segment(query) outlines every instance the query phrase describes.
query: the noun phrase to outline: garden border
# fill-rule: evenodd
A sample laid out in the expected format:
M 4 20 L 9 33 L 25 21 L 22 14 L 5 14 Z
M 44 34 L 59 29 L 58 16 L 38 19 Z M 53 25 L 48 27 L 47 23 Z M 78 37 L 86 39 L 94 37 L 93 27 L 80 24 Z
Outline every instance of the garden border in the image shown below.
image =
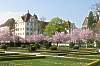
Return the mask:
M 98 59 L 92 62 L 87 64 L 86 66 L 97 66 L 100 62 L 100 60 Z

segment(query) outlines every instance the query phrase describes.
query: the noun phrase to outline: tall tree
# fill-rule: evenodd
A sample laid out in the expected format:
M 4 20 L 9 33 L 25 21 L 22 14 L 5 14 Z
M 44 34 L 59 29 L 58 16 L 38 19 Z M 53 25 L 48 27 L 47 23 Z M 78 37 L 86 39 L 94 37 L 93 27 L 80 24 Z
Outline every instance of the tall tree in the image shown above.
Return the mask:
M 88 28 L 92 30 L 94 29 L 96 22 L 94 18 L 93 12 L 91 10 L 88 17 Z
M 11 32 L 12 31 L 10 30 L 15 29 L 15 22 L 14 18 L 12 18 L 8 19 L 5 23 L 5 26 L 8 26 L 9 28 L 10 34 Z
M 10 30 L 15 28 L 15 22 L 14 18 L 11 18 L 7 20 L 5 24 L 5 25 L 9 27 Z
M 69 30 L 70 33 L 71 27 L 71 23 L 68 19 L 68 21 L 64 21 L 63 25 L 65 28 L 65 33 L 67 29 L 68 30 Z
M 65 32 L 66 31 L 65 28 L 68 28 L 68 23 L 65 23 L 67 22 L 58 17 L 54 17 L 56 18 L 52 18 L 49 23 L 46 27 L 47 28 L 43 31 L 48 35 L 51 36 L 52 35 L 56 32 Z M 65 24 L 66 24 L 66 25 L 65 26 Z
M 41 32 L 43 35 L 44 29 L 45 29 L 47 24 L 48 24 L 48 22 L 40 21 L 38 23 L 40 30 L 41 28 Z

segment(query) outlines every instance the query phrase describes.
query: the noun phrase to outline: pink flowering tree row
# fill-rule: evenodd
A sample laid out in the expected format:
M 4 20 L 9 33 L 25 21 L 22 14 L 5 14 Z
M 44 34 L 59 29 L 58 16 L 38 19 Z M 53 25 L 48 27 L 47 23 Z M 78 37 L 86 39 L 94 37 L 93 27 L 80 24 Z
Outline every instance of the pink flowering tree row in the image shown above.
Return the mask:
M 16 42 L 19 38 L 19 41 L 24 42 L 26 41 L 30 43 L 35 42 L 39 42 L 45 40 L 51 42 L 56 42 L 58 46 L 58 43 L 63 42 L 61 43 L 69 41 L 74 42 L 76 42 L 78 40 L 87 41 L 88 39 L 92 39 L 93 38 L 93 34 L 92 31 L 91 31 L 88 29 L 75 29 L 70 32 L 72 33 L 67 33 L 67 34 L 63 32 L 55 32 L 54 36 L 53 34 L 52 37 L 46 36 L 45 36 L 42 34 L 32 34 L 31 36 L 27 36 L 25 40 L 22 38 L 18 36 L 14 35 L 10 35 L 10 33 L 7 33 L 0 35 L 0 42 L 5 41 L 13 41 Z
M 93 38 L 93 34 L 92 31 L 91 31 L 88 29 L 74 29 L 71 33 L 67 34 L 63 32 L 55 32 L 54 36 L 53 34 L 52 37 L 46 36 L 45 36 L 42 34 L 34 34 L 30 36 L 29 36 L 25 39 L 29 42 L 39 42 L 43 40 L 46 40 L 52 42 L 56 42 L 57 44 L 61 42 L 68 42 L 66 41 L 76 42 L 78 40 L 87 41 L 85 40 L 92 39 Z
M 93 32 L 91 30 L 87 29 L 74 29 L 71 33 L 71 41 L 75 41 L 74 42 L 77 40 L 81 40 L 85 41 L 89 39 L 93 39 Z
M 42 34 L 32 34 L 31 36 L 27 36 L 26 39 L 29 43 L 35 42 L 39 42 L 43 40 L 44 40 L 45 36 Z
M 14 35 L 10 35 L 10 33 L 5 33 L 1 35 L 0 36 L 0 41 L 1 43 L 5 43 L 16 42 L 21 41 L 19 42 L 24 42 L 25 40 L 19 36 Z
M 77 42 L 83 41 L 83 42 L 88 40 L 89 39 L 93 39 L 93 32 L 88 29 L 74 29 L 71 33 L 67 34 L 63 32 L 56 32 L 55 35 L 52 36 L 52 42 L 56 42 L 58 46 L 58 43 L 63 42 L 67 42 L 68 41 L 76 43 Z

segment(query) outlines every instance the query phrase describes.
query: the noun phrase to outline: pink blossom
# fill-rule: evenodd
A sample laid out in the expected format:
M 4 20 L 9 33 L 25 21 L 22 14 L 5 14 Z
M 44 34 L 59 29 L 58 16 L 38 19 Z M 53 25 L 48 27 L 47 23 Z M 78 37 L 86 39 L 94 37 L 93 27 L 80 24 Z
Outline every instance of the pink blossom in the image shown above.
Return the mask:
M 29 42 L 39 42 L 43 40 L 44 40 L 45 36 L 42 34 L 34 34 L 32 35 L 27 37 L 26 40 Z
M 70 34 L 66 34 L 63 32 L 56 32 L 55 35 L 52 36 L 53 43 L 54 42 L 65 42 L 69 40 L 70 40 Z
M 71 41 L 76 42 L 78 40 L 83 40 L 92 39 L 93 37 L 93 32 L 88 29 L 74 29 L 71 33 Z

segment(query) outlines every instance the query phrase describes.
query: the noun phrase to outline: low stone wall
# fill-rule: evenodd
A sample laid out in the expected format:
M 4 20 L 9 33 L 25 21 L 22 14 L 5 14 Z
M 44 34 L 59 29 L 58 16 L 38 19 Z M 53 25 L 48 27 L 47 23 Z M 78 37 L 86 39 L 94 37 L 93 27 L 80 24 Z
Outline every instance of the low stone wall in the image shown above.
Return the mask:
M 69 46 L 69 44 L 59 43 L 58 42 L 58 46 Z M 57 45 L 57 43 L 52 43 L 52 45 Z

